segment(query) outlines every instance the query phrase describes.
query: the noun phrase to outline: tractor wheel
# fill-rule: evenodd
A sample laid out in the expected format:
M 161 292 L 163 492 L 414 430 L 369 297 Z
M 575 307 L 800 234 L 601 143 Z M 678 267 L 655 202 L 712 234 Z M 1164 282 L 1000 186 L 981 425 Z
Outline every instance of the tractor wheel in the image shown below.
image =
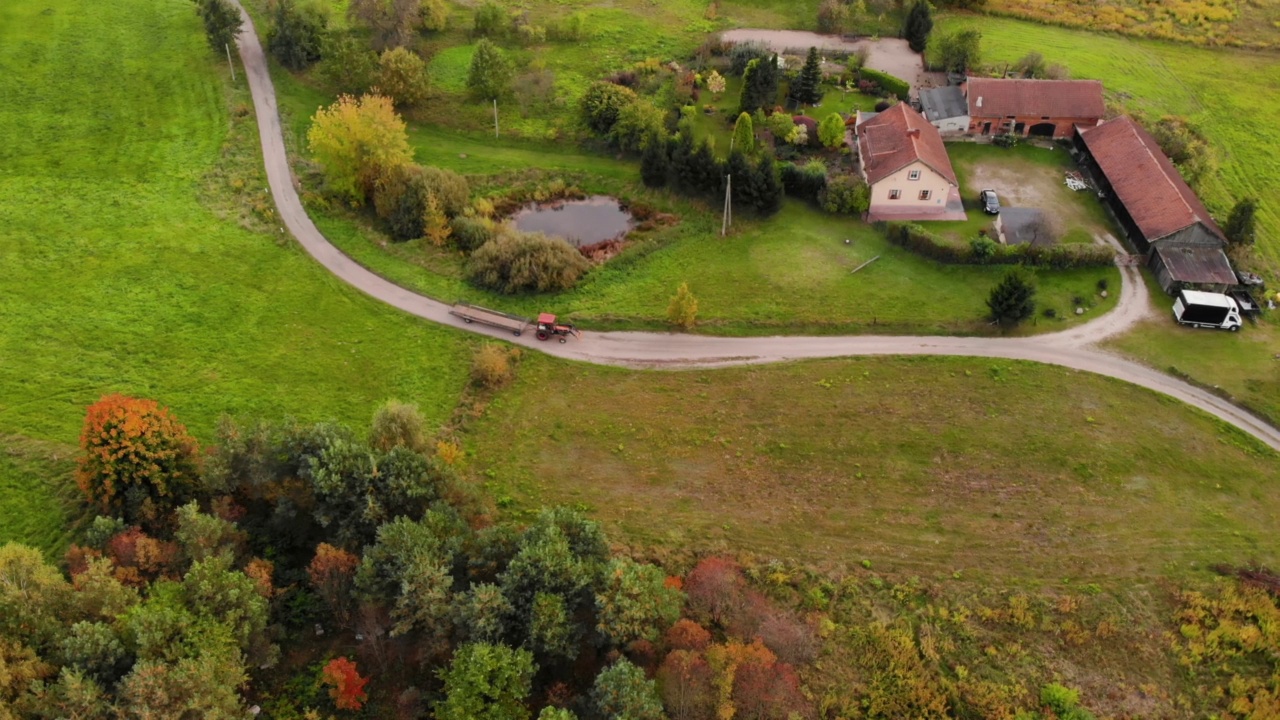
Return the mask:
M 464 323 L 468 324 L 472 324 L 473 320 L 470 318 L 463 318 Z
M 522 333 L 522 331 L 518 330 L 512 332 L 515 337 L 520 337 Z
M 549 334 L 545 331 L 539 330 L 536 335 L 537 339 L 541 341 L 545 341 L 549 338 Z
M 562 343 L 562 344 L 567 342 L 567 338 L 563 337 L 561 337 L 560 339 L 559 337 L 559 342 Z

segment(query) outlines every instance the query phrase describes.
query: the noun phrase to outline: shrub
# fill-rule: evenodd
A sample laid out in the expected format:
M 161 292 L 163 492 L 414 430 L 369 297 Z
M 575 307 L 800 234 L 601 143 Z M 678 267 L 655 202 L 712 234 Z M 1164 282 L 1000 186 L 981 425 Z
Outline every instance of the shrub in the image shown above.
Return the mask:
M 985 264 L 997 253 L 998 244 L 983 235 L 970 241 L 973 260 L 980 264 Z
M 648 187 L 661 187 L 667 184 L 671 169 L 669 142 L 664 137 L 654 136 L 649 139 L 642 154 L 640 170 L 642 182 Z
M 749 155 L 755 151 L 755 145 L 754 124 L 751 117 L 748 113 L 742 112 L 735 121 L 731 143 L 731 149 Z
M 798 166 L 792 163 L 781 163 L 779 167 L 781 178 L 785 193 L 790 196 L 816 203 L 822 197 L 827 186 L 826 168 L 821 161 L 815 160 L 802 166 Z
M 682 282 L 678 288 L 675 295 L 671 297 L 667 311 L 668 323 L 687 330 L 693 328 L 696 322 L 696 317 L 698 309 L 698 301 L 689 289 L 687 282 Z
M 336 91 L 343 94 L 360 95 L 369 91 L 376 81 L 378 66 L 378 56 L 363 43 L 354 38 L 332 34 L 324 39 L 322 51 L 323 59 L 317 70 L 326 82 L 333 86 Z
M 823 210 L 833 213 L 860 215 L 868 211 L 870 194 L 868 186 L 860 177 L 852 175 L 842 175 L 827 179 L 826 187 L 818 196 L 819 203 Z
M 1233 206 L 1223 230 L 1229 242 L 1239 245 L 1253 245 L 1256 241 L 1256 217 L 1257 201 L 1252 198 L 1243 198 Z
M 77 483 L 89 502 L 106 514 L 123 517 L 127 523 L 154 524 L 173 507 L 183 503 L 192 496 L 198 479 L 198 447 L 195 440 L 170 412 L 153 401 L 114 394 L 104 397 L 87 409 L 80 441 L 82 451 L 76 475 Z
M 817 18 L 817 27 L 819 33 L 840 34 L 845 32 L 849 17 L 849 11 L 847 6 L 839 0 L 823 0 L 818 9 Z
M 1018 135 L 1011 133 L 997 135 L 992 138 L 992 143 L 998 147 L 1011 148 L 1017 146 L 1020 140 Z
M 442 211 L 449 217 L 455 217 L 464 212 L 468 206 L 470 198 L 470 189 L 468 181 L 462 176 L 451 170 L 435 167 L 425 167 L 423 171 L 424 181 L 431 194 L 440 203 Z
M 635 92 L 626 87 L 608 82 L 599 81 L 592 84 L 583 95 L 580 104 L 580 110 L 584 123 L 594 132 L 601 135 L 608 134 L 617 121 L 623 108 L 635 101 L 637 97 Z
M 837 112 L 832 112 L 819 123 L 818 130 L 818 138 L 821 144 L 828 149 L 833 150 L 844 145 L 846 135 L 844 118 Z
M 460 250 L 469 253 L 480 247 L 493 238 L 493 231 L 488 222 L 479 218 L 464 216 L 457 216 L 450 221 L 451 233 L 455 246 Z
M 579 12 L 575 12 L 563 18 L 549 23 L 547 27 L 547 34 L 552 40 L 564 42 L 578 42 L 586 38 L 588 33 L 583 15 Z
M 486 37 L 497 38 L 504 34 L 508 26 L 506 11 L 498 4 L 491 0 L 487 0 L 475 10 L 472 33 L 473 37 Z
M 375 412 L 370 431 L 370 446 L 384 452 L 389 452 L 396 447 L 404 447 L 416 453 L 424 453 L 428 447 L 424 421 L 416 405 L 408 404 L 393 400 L 388 400 Z
M 485 342 L 478 347 L 473 357 L 471 369 L 471 379 L 479 386 L 490 389 L 494 389 L 503 386 L 513 378 L 513 372 L 510 360 L 511 356 L 510 352 L 502 346 L 495 343 Z
M 385 170 L 376 181 L 373 197 L 376 215 L 385 222 L 392 238 L 398 241 L 405 241 L 422 237 L 424 232 L 424 220 L 431 194 L 426 182 L 425 171 L 421 166 L 409 164 L 392 167 Z
M 533 291 L 540 292 L 564 290 L 573 287 L 590 266 L 589 262 L 573 247 L 563 240 L 549 237 L 540 233 L 523 233 L 507 229 L 474 252 L 468 261 L 468 273 L 472 281 L 481 286 L 508 294 Z
M 617 120 L 608 134 L 611 142 L 621 150 L 629 152 L 640 152 L 644 150 L 651 138 L 664 136 L 665 132 L 665 113 L 646 98 L 637 98 L 620 110 Z
M 427 81 L 426 64 L 417 54 L 402 47 L 397 47 L 383 52 L 379 57 L 378 89 L 391 98 L 398 107 L 411 107 L 417 105 L 425 98 L 427 90 Z
M 910 91 L 910 84 L 906 81 L 884 72 L 865 67 L 860 70 L 860 80 L 873 82 L 886 93 L 895 97 L 904 102 L 909 99 Z

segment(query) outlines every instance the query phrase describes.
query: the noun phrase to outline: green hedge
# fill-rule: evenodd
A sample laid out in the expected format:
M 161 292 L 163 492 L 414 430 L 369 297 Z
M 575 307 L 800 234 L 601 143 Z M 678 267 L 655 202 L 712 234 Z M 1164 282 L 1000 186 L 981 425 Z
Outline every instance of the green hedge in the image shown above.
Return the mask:
M 906 81 L 886 73 L 864 67 L 860 71 L 860 78 L 875 82 L 887 93 L 894 96 L 904 102 L 910 99 L 910 84 Z
M 986 254 L 976 251 L 972 243 L 960 242 L 941 237 L 915 224 L 892 222 L 878 224 L 892 243 L 939 262 L 950 264 L 1021 264 L 1059 269 L 1106 267 L 1114 265 L 1115 251 L 1106 246 L 1078 244 L 1039 246 L 1027 244 L 1010 246 L 995 243 L 993 252 Z

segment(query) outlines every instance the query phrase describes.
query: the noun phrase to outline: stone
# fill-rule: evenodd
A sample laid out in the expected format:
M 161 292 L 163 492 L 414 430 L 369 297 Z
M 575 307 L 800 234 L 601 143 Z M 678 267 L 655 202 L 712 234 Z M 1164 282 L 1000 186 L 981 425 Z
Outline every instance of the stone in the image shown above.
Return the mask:
M 1108 291 L 1106 290 L 1102 290 L 1099 295 L 1103 298 L 1107 298 L 1108 296 Z
M 1083 307 L 1077 307 L 1075 311 L 1076 316 L 1077 315 L 1083 315 L 1085 311 Z

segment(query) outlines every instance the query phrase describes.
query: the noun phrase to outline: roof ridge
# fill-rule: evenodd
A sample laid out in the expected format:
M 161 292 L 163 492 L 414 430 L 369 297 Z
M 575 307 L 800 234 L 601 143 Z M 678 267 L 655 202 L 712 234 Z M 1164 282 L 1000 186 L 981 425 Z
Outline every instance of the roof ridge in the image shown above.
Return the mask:
M 1191 217 L 1200 222 L 1204 220 L 1188 202 L 1177 184 L 1168 174 L 1136 127 L 1136 122 L 1126 114 L 1124 118 L 1128 120 L 1127 125 L 1129 132 L 1133 134 L 1146 153 L 1149 159 L 1156 164 L 1160 175 L 1168 185 Z

